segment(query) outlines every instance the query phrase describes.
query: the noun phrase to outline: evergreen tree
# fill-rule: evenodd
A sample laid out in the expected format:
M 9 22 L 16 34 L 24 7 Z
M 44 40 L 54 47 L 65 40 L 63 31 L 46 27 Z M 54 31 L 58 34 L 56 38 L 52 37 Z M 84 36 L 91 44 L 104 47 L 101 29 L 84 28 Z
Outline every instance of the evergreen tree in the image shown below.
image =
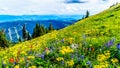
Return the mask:
M 49 30 L 48 28 L 44 29 L 46 30 L 46 34 L 47 32 L 48 34 Z
M 19 36 L 18 42 L 22 42 L 22 40 Z
M 52 23 L 50 23 L 49 27 L 49 31 L 50 31 L 54 30 Z
M 45 34 L 46 34 L 46 27 L 45 29 L 44 25 L 42 25 L 40 26 L 42 35 Z
M 32 36 L 32 38 L 35 38 L 36 36 L 36 30 L 37 32 L 36 28 L 34 28 Z
M 1 29 L 0 34 L 0 47 L 4 47 L 2 48 L 8 47 L 9 43 L 9 42 L 6 38 L 6 36 L 3 29 L 2 31 Z
M 42 32 L 40 25 L 37 23 L 34 29 L 32 37 L 34 38 L 42 35 L 41 31 Z
M 41 35 L 40 32 L 40 26 L 37 22 L 36 27 L 36 35 L 37 37 Z
M 88 18 L 90 14 L 88 10 L 87 9 L 85 18 Z
M 44 25 L 40 25 L 37 23 L 33 31 L 32 38 L 35 38 L 43 35 L 49 32 L 50 31 L 54 30 L 53 26 L 52 25 L 51 23 L 50 26 L 47 28 L 44 27 Z
M 23 28 L 23 39 L 26 40 L 27 40 L 27 36 L 26 25 L 24 23 Z
M 27 37 L 27 40 L 31 40 L 32 39 L 29 32 L 27 34 L 28 39 Z

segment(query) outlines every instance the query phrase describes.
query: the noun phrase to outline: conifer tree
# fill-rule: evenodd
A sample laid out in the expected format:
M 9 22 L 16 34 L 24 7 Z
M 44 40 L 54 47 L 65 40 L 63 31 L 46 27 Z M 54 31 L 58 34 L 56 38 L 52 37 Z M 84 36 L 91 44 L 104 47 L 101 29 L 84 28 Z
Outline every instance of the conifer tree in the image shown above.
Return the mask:
M 88 18 L 90 14 L 88 10 L 87 9 L 85 18 Z
M 21 36 L 20 38 L 19 36 L 18 42 L 22 42 Z
M 36 30 L 37 32 L 36 28 L 34 28 L 32 36 L 32 38 L 35 38 L 36 36 Z
M 52 23 L 50 23 L 49 27 L 49 31 L 50 31 L 54 30 Z
M 40 32 L 40 26 L 37 22 L 36 27 L 36 36 L 40 36 L 41 35 Z
M 32 39 L 29 32 L 27 34 L 28 39 L 27 37 L 27 40 L 31 40 Z
M 32 38 L 38 37 L 43 35 L 49 32 L 50 31 L 54 30 L 53 26 L 52 25 L 51 23 L 48 28 L 47 27 L 46 29 L 44 25 L 40 25 L 37 23 L 33 31 Z
M 41 32 L 42 31 L 40 25 L 37 23 L 34 29 L 32 37 L 34 38 L 42 35 Z
M 26 25 L 24 23 L 23 28 L 23 39 L 26 40 L 27 40 L 27 36 Z
M 46 34 L 46 27 L 45 29 L 44 25 L 39 26 L 41 27 L 42 33 L 42 34 Z
M 44 29 L 46 30 L 46 34 L 47 32 L 48 34 L 49 30 L 48 28 Z
M 9 42 L 6 38 L 6 36 L 4 32 L 4 30 L 0 30 L 0 47 L 3 47 L 4 48 L 9 46 Z

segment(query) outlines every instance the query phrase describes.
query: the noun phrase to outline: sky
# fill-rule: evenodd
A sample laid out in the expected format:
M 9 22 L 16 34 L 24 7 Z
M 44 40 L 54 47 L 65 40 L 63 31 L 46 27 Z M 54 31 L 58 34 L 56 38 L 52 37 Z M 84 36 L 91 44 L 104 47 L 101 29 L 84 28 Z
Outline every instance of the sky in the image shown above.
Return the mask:
M 96 14 L 108 8 L 112 5 L 116 3 L 116 2 L 120 2 L 120 0 L 0 0 L 0 15 L 77 15 L 75 14 L 79 15 L 86 14 L 84 13 L 88 10 L 89 11 L 91 15 Z

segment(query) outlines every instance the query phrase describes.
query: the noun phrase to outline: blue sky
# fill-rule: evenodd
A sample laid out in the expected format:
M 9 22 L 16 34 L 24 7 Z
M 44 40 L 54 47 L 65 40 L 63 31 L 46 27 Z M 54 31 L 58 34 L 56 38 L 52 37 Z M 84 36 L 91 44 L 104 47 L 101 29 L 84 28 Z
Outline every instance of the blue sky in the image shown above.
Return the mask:
M 66 15 L 71 15 L 78 14 L 76 15 L 81 14 L 85 14 L 85 11 L 88 10 L 89 10 L 91 14 L 95 14 L 100 12 L 108 8 L 110 7 L 108 6 L 110 6 L 116 3 L 116 2 L 120 2 L 120 0 L 0 0 L 0 15 L 4 14 L 5 15 L 42 15 L 53 14 L 57 15 L 55 14 Z

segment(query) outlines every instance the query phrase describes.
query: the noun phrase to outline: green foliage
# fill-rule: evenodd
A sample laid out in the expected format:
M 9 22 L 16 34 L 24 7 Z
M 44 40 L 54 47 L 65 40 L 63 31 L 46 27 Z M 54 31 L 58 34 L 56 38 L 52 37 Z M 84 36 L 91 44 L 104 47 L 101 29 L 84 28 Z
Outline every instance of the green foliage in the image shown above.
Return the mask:
M 26 40 L 24 41 L 29 40 L 33 38 L 31 37 L 29 32 L 27 32 L 25 23 L 23 26 L 23 39 Z M 21 42 L 22 42 L 21 38 L 19 38 L 18 41 Z
M 19 36 L 18 42 L 22 42 L 21 36 L 20 38 Z
M 29 32 L 27 32 L 27 40 L 31 40 L 32 39 Z
M 37 23 L 33 31 L 32 39 L 33 38 L 38 37 L 42 35 L 44 34 L 42 33 L 44 33 L 42 28 L 44 28 L 42 26 Z
M 0 31 L 0 47 L 5 47 L 3 48 L 8 47 L 9 43 L 9 42 L 6 38 L 6 36 L 4 32 L 4 30 Z
M 88 18 L 90 14 L 88 10 L 87 9 L 85 18 Z
M 26 40 L 27 40 L 27 36 L 26 25 L 24 23 L 23 28 L 23 39 Z
M 49 31 L 50 31 L 54 30 L 52 23 L 50 23 L 49 27 Z
M 33 31 L 32 38 L 35 38 L 43 35 L 53 30 L 54 30 L 53 25 L 51 23 L 48 28 L 45 28 L 44 25 L 41 25 L 37 23 Z

